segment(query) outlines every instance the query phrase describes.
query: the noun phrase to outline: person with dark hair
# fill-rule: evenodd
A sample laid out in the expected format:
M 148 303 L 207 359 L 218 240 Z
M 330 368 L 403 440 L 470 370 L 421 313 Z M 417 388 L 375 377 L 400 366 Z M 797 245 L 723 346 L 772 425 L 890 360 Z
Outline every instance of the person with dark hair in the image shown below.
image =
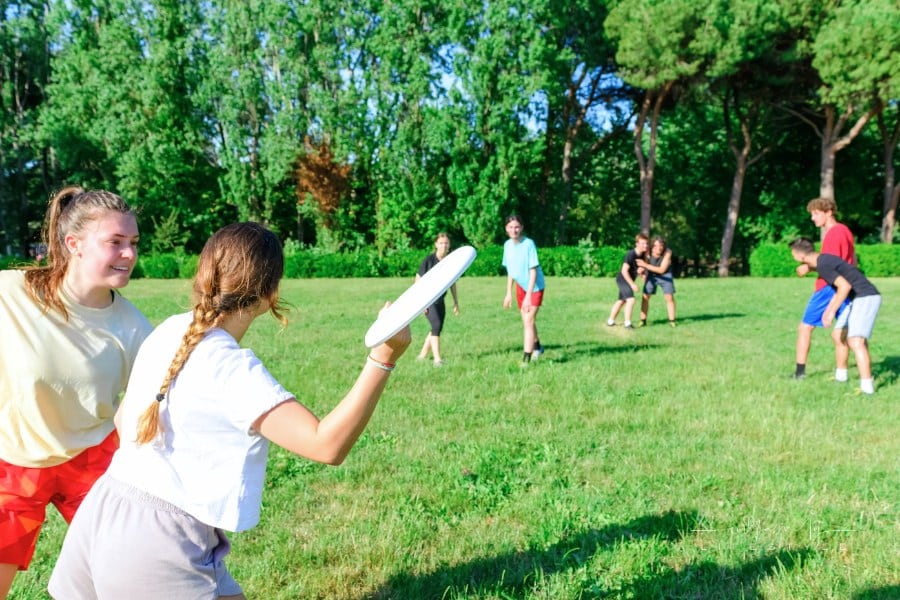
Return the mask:
M 441 355 L 440 346 L 440 339 L 446 315 L 445 298 L 445 292 L 429 307 L 425 311 L 425 315 L 431 327 L 430 332 L 426 337 L 421 350 L 417 358 L 423 361 L 427 356 L 430 349 L 432 354 L 434 367 L 442 367 L 444 363 Z M 451 242 L 448 234 L 441 232 L 435 238 L 435 251 L 427 256 L 420 265 L 416 275 L 416 282 L 447 256 L 450 250 Z M 453 315 L 459 315 L 459 307 L 456 282 L 450 288 L 453 301 Z
M 6 598 L 18 570 L 28 569 L 49 504 L 53 503 L 66 522 L 70 521 L 89 489 L 106 468 L 118 443 L 112 419 L 139 347 L 152 328 L 146 318 L 117 291 L 128 284 L 137 259 L 139 234 L 136 216 L 121 197 L 110 192 L 69 186 L 51 196 L 42 230 L 47 264 L 0 272 L 0 484 L 0 598 Z
M 539 261 L 536 247 L 533 241 L 524 234 L 524 225 L 521 216 L 515 214 L 507 217 L 505 221 L 505 229 L 509 239 L 504 243 L 502 266 L 507 270 L 507 280 L 506 293 L 503 303 L 504 310 L 512 305 L 513 289 L 515 287 L 516 298 L 523 324 L 523 354 L 522 367 L 527 367 L 531 360 L 536 360 L 544 352 L 540 342 L 536 324 L 537 315 L 542 303 L 545 286 L 544 276 Z
M 639 269 L 643 269 L 645 275 L 640 316 L 641 327 L 646 325 L 650 296 L 655 294 L 657 288 L 661 288 L 666 302 L 668 320 L 671 327 L 676 327 L 676 313 L 674 296 L 675 290 L 672 268 L 672 252 L 662 237 L 655 237 L 652 242 L 649 255 L 646 259 L 640 258 L 636 260 Z
M 193 311 L 170 317 L 155 329 L 140 349 L 116 422 L 122 443 L 105 475 L 98 480 L 72 522 L 48 587 L 54 599 L 149 599 L 244 598 L 242 591 L 223 562 L 231 547 L 224 531 L 242 531 L 254 527 L 259 521 L 269 441 L 299 455 L 329 465 L 341 464 L 367 425 L 397 361 L 411 341 L 408 325 L 383 344 L 372 348 L 354 385 L 336 407 L 321 420 L 283 388 L 251 350 L 239 345 L 255 318 L 267 313 L 284 322 L 279 290 L 284 264 L 281 243 L 273 233 L 255 223 L 236 223 L 220 229 L 204 244 L 193 283 Z
M 860 391 L 865 394 L 874 394 L 874 388 L 868 344 L 882 299 L 877 289 L 857 268 L 836 256 L 828 254 L 816 252 L 813 242 L 807 238 L 800 238 L 789 244 L 794 259 L 807 266 L 834 288 L 834 295 L 823 311 L 821 317 L 824 328 L 834 324 L 835 328 L 846 329 L 847 343 L 854 353 L 860 377 Z M 839 310 L 845 300 L 849 300 L 849 306 L 839 314 Z
M 616 318 L 620 310 L 624 307 L 624 328 L 633 330 L 632 315 L 636 299 L 635 294 L 640 290 L 636 282 L 639 269 L 637 259 L 645 259 L 648 245 L 648 236 L 642 232 L 635 236 L 635 247 L 627 251 L 623 259 L 622 266 L 616 276 L 616 283 L 619 291 L 617 300 L 613 303 L 606 326 L 614 327 Z
M 809 201 L 806 206 L 812 220 L 822 233 L 821 253 L 834 255 L 852 265 L 856 265 L 855 250 L 853 236 L 848 227 L 836 220 L 837 205 L 833 199 L 820 197 Z M 807 361 L 813 332 L 816 327 L 823 327 L 822 314 L 833 298 L 834 288 L 828 285 L 820 275 L 815 281 L 813 293 L 810 298 L 798 328 L 795 357 L 795 371 L 791 378 L 800 380 L 805 377 Z M 836 365 L 835 381 L 846 382 L 848 378 L 849 347 L 846 338 L 846 332 L 841 328 L 834 327 L 831 336 L 834 344 Z M 798 276 L 803 277 L 809 273 L 810 269 L 804 262 L 795 269 Z M 846 308 L 846 302 L 838 312 Z

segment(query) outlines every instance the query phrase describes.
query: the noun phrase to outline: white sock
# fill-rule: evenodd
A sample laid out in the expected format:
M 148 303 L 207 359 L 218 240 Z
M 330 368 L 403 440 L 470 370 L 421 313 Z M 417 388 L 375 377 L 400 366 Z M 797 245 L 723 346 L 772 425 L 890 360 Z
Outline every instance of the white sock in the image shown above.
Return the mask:
M 632 322 L 630 321 L 625 321 L 624 324 L 625 327 L 628 327 L 632 325 Z
M 860 388 L 863 393 L 868 394 L 874 394 L 874 381 L 872 377 L 867 379 L 860 379 Z
M 843 369 L 837 368 L 834 375 L 835 381 L 840 382 L 848 382 L 848 369 Z
M 615 324 L 615 322 L 612 318 L 608 319 L 607 324 L 611 326 Z

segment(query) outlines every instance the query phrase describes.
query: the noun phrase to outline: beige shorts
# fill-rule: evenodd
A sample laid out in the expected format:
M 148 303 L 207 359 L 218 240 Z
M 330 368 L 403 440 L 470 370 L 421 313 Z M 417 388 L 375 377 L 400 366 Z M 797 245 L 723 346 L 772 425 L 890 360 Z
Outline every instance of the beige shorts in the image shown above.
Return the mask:
M 92 600 L 121 599 L 136 600 L 165 598 L 171 600 L 210 598 L 243 593 L 229 573 L 223 559 L 231 547 L 223 531 L 200 522 L 179 508 L 104 474 L 88 494 L 71 523 L 49 583 L 50 595 L 61 600 Z

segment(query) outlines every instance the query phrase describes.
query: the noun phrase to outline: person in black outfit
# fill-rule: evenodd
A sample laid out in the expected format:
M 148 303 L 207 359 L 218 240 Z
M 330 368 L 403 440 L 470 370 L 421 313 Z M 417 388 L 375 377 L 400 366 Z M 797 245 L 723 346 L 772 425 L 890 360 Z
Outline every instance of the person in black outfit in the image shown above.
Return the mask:
M 436 302 L 424 311 L 432 329 L 426 338 L 417 359 L 424 360 L 427 356 L 430 349 L 432 354 L 434 367 L 441 367 L 444 363 L 440 351 L 440 337 L 445 319 L 446 311 L 444 299 L 446 293 L 435 301 Z M 448 235 L 442 232 L 437 235 L 435 241 L 435 252 L 427 256 L 421 263 L 416 276 L 416 282 L 440 261 L 448 255 L 450 248 L 450 240 Z M 454 283 L 450 288 L 453 299 L 453 314 L 459 316 L 459 308 L 456 284 Z

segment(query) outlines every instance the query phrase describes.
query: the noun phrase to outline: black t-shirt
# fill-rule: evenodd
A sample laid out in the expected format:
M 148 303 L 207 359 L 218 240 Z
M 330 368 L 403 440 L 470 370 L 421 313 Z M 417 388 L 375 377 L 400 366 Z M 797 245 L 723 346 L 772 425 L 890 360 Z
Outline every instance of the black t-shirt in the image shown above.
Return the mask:
M 420 277 L 425 275 L 430 270 L 440 262 L 435 253 L 432 253 L 425 258 L 421 263 L 417 272 Z M 446 291 L 437 299 L 436 303 L 442 303 L 446 295 Z
M 637 273 L 638 269 L 637 261 L 638 257 L 643 258 L 643 256 L 638 254 L 635 249 L 630 249 L 626 254 L 623 260 L 623 264 L 626 263 L 628 264 L 628 271 L 631 278 L 633 280 L 637 277 Z
M 848 296 L 851 300 L 852 298 L 879 295 L 878 291 L 875 287 L 859 270 L 838 257 L 830 254 L 819 254 L 816 269 L 820 277 L 833 287 L 837 277 L 841 276 L 850 283 L 852 289 Z

